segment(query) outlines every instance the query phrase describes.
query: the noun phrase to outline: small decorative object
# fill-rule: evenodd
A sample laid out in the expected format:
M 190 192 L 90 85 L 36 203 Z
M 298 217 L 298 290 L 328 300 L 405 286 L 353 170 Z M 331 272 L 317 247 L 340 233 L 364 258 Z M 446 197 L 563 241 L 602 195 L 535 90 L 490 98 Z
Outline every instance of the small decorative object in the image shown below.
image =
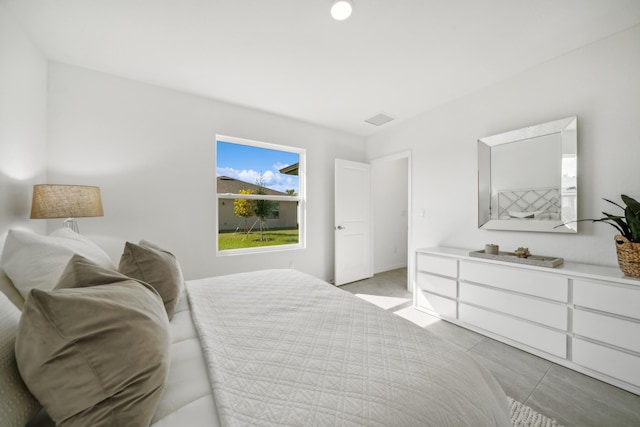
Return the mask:
M 518 263 L 542 267 L 556 267 L 563 264 L 563 258 L 537 255 L 531 255 L 527 248 L 519 248 L 514 252 L 499 252 L 496 254 L 489 253 L 485 250 L 470 251 L 468 256 L 488 259 L 498 261 Z M 522 253 L 526 253 L 527 257 L 520 257 L 518 250 L 522 251 Z
M 519 258 L 527 258 L 531 255 L 528 249 L 529 248 L 520 247 L 514 251 L 514 254 Z
M 604 217 L 597 219 L 581 219 L 575 222 L 587 221 L 607 223 L 616 229 L 621 235 L 614 236 L 619 266 L 622 272 L 626 275 L 631 277 L 640 278 L 640 202 L 622 193 L 621 198 L 625 205 L 624 207 L 617 203 L 607 199 L 602 199 L 616 206 L 624 211 L 624 215 L 615 215 L 603 212 Z
M 485 253 L 487 254 L 498 255 L 499 251 L 499 246 L 494 244 L 486 244 L 485 247 Z

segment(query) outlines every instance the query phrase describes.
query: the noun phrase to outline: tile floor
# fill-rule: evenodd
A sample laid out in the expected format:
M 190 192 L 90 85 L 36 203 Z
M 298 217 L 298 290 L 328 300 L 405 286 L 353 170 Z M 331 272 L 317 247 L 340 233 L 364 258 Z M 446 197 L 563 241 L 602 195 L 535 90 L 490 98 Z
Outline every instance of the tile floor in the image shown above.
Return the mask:
M 565 426 L 596 427 L 607 427 L 640 426 L 640 396 L 636 395 L 494 340 L 415 310 L 412 306 L 412 294 L 406 290 L 407 272 L 405 268 L 377 274 L 372 278 L 341 286 L 341 288 L 430 330 L 445 339 L 461 347 L 492 372 L 509 396 L 556 420 Z

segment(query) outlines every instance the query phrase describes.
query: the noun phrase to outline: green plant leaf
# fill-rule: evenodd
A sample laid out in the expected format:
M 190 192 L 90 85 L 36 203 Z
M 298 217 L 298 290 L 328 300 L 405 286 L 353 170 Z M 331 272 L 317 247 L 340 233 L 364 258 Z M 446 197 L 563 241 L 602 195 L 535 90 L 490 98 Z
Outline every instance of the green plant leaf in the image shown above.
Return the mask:
M 630 197 L 625 195 L 621 195 L 622 199 L 627 206 L 625 209 L 625 218 L 629 228 L 631 237 L 629 240 L 633 242 L 640 242 L 640 203 L 634 199 Z
M 640 242 L 640 203 L 632 198 L 623 194 L 621 197 L 626 206 L 625 207 L 609 199 L 603 198 L 606 202 L 610 203 L 624 211 L 624 216 L 610 214 L 602 211 L 603 216 L 605 217 L 596 219 L 581 219 L 573 222 L 579 222 L 586 221 L 607 223 L 616 229 L 619 233 L 632 242 Z M 554 228 L 566 225 L 566 223 L 555 227 Z
M 640 242 L 640 217 L 632 211 L 632 209 L 628 207 L 625 211 L 626 221 L 630 230 L 631 238 L 628 239 L 633 242 Z
M 624 207 L 617 203 L 608 199 L 604 198 L 602 199 L 605 200 L 605 201 L 610 203 L 618 207 L 623 210 L 625 209 Z
M 605 212 L 602 212 L 605 217 L 600 219 L 594 220 L 594 222 L 603 222 L 607 223 L 611 225 L 615 228 L 625 237 L 629 239 L 631 234 L 628 226 L 624 220 L 624 217 L 617 215 L 612 215 Z
M 634 199 L 630 197 L 625 195 L 621 195 L 622 200 L 624 201 L 628 208 L 630 208 L 633 213 L 636 217 L 640 218 L 640 202 L 639 202 Z

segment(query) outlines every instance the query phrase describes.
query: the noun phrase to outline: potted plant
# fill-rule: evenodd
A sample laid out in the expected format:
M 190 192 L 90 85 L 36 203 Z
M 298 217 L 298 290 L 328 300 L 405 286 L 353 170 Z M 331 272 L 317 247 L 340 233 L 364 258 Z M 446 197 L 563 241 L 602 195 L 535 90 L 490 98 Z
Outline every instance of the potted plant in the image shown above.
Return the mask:
M 620 268 L 625 275 L 633 277 L 640 278 L 640 203 L 632 198 L 623 194 L 621 198 L 625 206 L 619 204 L 607 199 L 604 200 L 623 210 L 623 214 L 619 215 L 615 215 L 603 212 L 604 217 L 597 219 L 582 219 L 578 221 L 603 222 L 613 226 L 620 234 L 614 236 L 619 264 Z

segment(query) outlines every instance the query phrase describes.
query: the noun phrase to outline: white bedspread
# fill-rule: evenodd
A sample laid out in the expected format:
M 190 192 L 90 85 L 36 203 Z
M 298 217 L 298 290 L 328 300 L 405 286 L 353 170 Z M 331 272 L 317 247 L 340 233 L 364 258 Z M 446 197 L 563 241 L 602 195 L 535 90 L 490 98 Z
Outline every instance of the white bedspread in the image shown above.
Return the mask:
M 219 416 L 222 426 L 510 426 L 506 396 L 493 377 L 466 354 L 431 334 L 426 330 L 311 276 L 291 270 L 270 270 L 190 281 L 187 285 L 192 314 L 205 354 Z

